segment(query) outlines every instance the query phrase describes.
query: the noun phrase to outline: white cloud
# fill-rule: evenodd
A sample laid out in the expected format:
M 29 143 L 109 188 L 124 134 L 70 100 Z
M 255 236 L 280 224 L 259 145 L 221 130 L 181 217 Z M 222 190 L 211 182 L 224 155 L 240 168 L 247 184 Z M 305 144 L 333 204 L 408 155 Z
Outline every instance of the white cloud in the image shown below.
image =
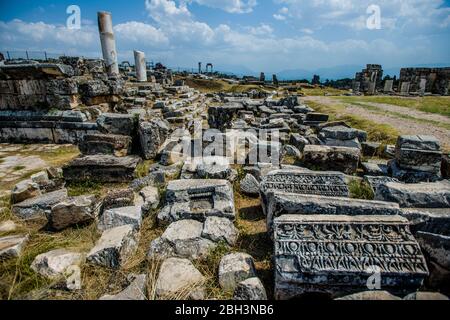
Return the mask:
M 273 15 L 274 19 L 281 21 L 283 21 L 287 19 L 285 16 L 279 14 L 275 14 Z
M 195 2 L 201 5 L 204 5 L 209 7 L 216 8 L 223 10 L 229 13 L 235 13 L 239 14 L 252 12 L 254 7 L 258 4 L 256 0 L 187 0 L 190 2 Z

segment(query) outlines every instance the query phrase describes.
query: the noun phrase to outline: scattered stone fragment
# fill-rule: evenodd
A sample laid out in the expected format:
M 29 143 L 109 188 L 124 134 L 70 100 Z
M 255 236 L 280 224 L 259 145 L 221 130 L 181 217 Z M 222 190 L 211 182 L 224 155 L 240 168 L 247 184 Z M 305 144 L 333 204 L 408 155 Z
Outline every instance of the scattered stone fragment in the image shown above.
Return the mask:
M 143 213 L 147 213 L 152 210 L 156 209 L 159 205 L 160 199 L 159 192 L 158 188 L 151 186 L 147 186 L 142 189 L 139 193 L 139 194 L 142 198 L 144 203 L 142 206 L 142 211 Z
M 64 178 L 68 181 L 86 181 L 107 182 L 111 183 L 118 182 L 128 182 L 134 179 L 134 173 L 137 166 L 141 161 L 140 157 L 133 156 L 121 157 L 117 157 L 110 155 L 86 155 L 75 159 L 63 167 Z
M 164 120 L 160 119 L 155 119 L 148 122 L 141 122 L 139 125 L 139 133 L 140 141 L 143 152 L 145 159 L 153 159 L 157 154 L 159 149 L 163 144 L 169 136 L 170 130 L 170 126 L 168 122 Z
M 68 198 L 55 205 L 51 208 L 51 212 L 48 216 L 49 225 L 56 230 L 61 230 L 74 225 L 90 222 L 96 218 L 99 212 L 99 206 L 95 196 L 81 196 L 75 197 Z
M 97 120 L 97 124 L 101 132 L 119 135 L 132 136 L 135 131 L 136 120 L 134 116 L 129 114 L 103 113 Z
M 233 300 L 267 300 L 267 294 L 265 289 L 260 279 L 256 277 L 254 277 L 245 280 L 239 283 L 236 288 L 234 292 Z
M 131 153 L 132 139 L 130 136 L 117 135 L 107 134 L 86 134 L 83 140 L 78 146 L 81 152 L 86 155 L 103 154 L 108 154 L 120 157 L 126 156 Z
M 31 268 L 36 272 L 42 276 L 51 279 L 57 279 L 60 277 L 66 277 L 71 271 L 71 267 L 79 266 L 82 262 L 83 256 L 81 253 L 71 252 L 65 249 L 58 249 L 38 255 L 31 264 Z M 81 289 L 81 276 L 78 271 L 76 275 L 74 272 L 71 276 L 66 278 L 66 288 L 73 290 L 77 290 Z
M 214 217 L 208 217 L 205 221 L 202 233 L 202 236 L 215 242 L 227 242 L 230 246 L 234 246 L 237 240 L 238 236 L 238 231 L 235 226 L 233 222 L 226 218 Z
M 115 190 L 109 191 L 103 200 L 102 210 L 106 210 L 116 208 L 132 206 L 134 205 L 134 194 L 133 190 L 129 189 L 118 189 L 120 190 Z
M 15 222 L 11 220 L 7 220 L 0 223 L 0 233 L 3 233 L 12 232 L 16 230 L 18 226 L 17 226 Z
M 374 176 L 384 176 L 388 175 L 388 169 L 387 165 L 373 163 L 367 162 L 363 162 L 361 165 L 365 175 Z
M 431 183 L 408 184 L 389 182 L 378 186 L 377 195 L 384 200 L 398 203 L 401 207 L 418 208 L 450 208 L 450 182 L 445 180 L 444 181 Z
M 130 225 L 125 225 L 114 228 L 105 230 L 102 234 L 101 238 L 97 241 L 96 245 L 91 249 L 86 258 L 87 262 L 93 265 L 97 265 L 113 269 L 119 268 L 136 250 L 138 243 L 138 235 Z
M 259 183 L 257 179 L 252 175 L 250 174 L 246 174 L 246 176 L 241 180 L 240 184 L 240 188 L 241 192 L 249 196 L 258 196 L 259 194 Z
M 209 216 L 213 216 L 226 217 L 232 220 L 235 220 L 234 196 L 231 184 L 225 180 L 214 180 L 210 179 L 198 180 L 178 180 L 172 181 L 168 184 L 166 192 L 165 205 L 158 215 L 158 221 L 165 224 L 182 219 L 193 219 L 203 221 Z
M 361 142 L 362 152 L 363 156 L 368 157 L 373 157 L 377 155 L 379 151 L 381 145 L 380 143 L 372 142 L 363 142 L 362 144 Z
M 177 297 L 193 299 L 198 299 L 200 300 L 204 298 L 204 289 L 203 285 L 206 279 L 194 266 L 188 259 L 168 258 L 161 266 L 159 275 L 156 284 L 156 293 L 158 297 L 168 299 Z
M 312 145 L 306 145 L 303 151 L 303 157 L 302 161 L 307 168 L 325 170 L 334 170 L 343 172 L 347 174 L 354 174 L 357 170 L 361 155 L 359 149 L 346 147 L 336 147 Z
M 38 184 L 29 179 L 30 180 L 24 180 L 15 185 L 16 186 L 12 189 L 11 196 L 11 200 L 13 204 L 18 203 L 37 196 L 41 195 L 41 193 L 40 188 Z
M 24 247 L 28 241 L 28 236 L 18 235 L 14 235 L 12 236 L 0 237 L 0 262 L 8 259 L 15 258 L 19 257 Z
M 174 256 L 191 259 L 199 259 L 206 258 L 212 249 L 216 248 L 216 243 L 208 239 L 202 237 L 203 227 L 203 223 L 193 220 L 180 220 L 169 225 L 161 237 L 156 239 L 151 243 L 148 258 L 161 257 L 167 257 Z
M 442 267 L 450 271 L 450 236 L 443 235 L 430 233 L 429 232 L 417 231 L 415 236 L 423 251 L 427 253 L 430 258 L 430 260 L 435 262 Z
M 63 201 L 67 198 L 67 189 L 63 189 L 48 193 L 32 198 L 26 200 L 16 204 L 12 208 L 12 212 L 17 216 L 22 219 L 30 219 L 34 218 L 48 214 L 53 206 Z
M 249 255 L 244 253 L 234 253 L 224 256 L 221 260 L 219 266 L 219 281 L 220 285 L 223 290 L 233 292 L 239 283 L 244 280 L 255 277 L 255 270 L 253 258 Z
M 101 231 L 125 225 L 133 226 L 134 230 L 139 230 L 141 226 L 142 222 L 142 212 L 140 206 L 130 206 L 128 207 L 116 208 L 104 210 L 102 215 L 99 218 L 97 228 Z
M 136 301 L 147 300 L 147 277 L 144 273 L 139 275 L 135 275 L 131 276 L 129 281 L 131 282 L 129 286 L 122 291 L 115 295 L 106 295 L 102 296 L 99 300 L 120 300 L 118 301 L 131 300 Z
M 213 156 L 215 157 L 203 157 L 201 162 L 197 168 L 197 174 L 198 178 L 203 179 L 229 179 L 232 174 L 232 170 L 229 164 L 229 160 L 224 157 L 219 157 Z

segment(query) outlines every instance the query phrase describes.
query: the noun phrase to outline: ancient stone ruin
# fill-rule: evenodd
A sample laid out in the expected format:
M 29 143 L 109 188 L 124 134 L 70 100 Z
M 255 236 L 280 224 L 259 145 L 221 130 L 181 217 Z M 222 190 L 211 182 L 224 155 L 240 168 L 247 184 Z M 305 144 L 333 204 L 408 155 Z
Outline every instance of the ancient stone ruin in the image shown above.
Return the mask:
M 217 92 L 203 93 L 186 85 L 186 81 L 159 63 L 149 70 L 145 59 L 146 53 L 136 50 L 134 73 L 119 69 L 110 13 L 101 12 L 98 17 L 103 60 L 93 60 L 80 57 L 63 57 L 53 62 L 7 61 L 0 67 L 0 142 L 27 144 L 40 143 L 77 145 L 80 154 L 58 168 L 49 167 L 16 184 L 8 197 L 11 220 L 0 222 L 0 261 L 11 261 L 21 257 L 36 237 L 23 232 L 21 227 L 39 219 L 44 220 L 46 226 L 36 232 L 58 235 L 73 230 L 92 230 L 94 236 L 78 250 L 62 245 L 32 257 L 30 268 L 45 279 L 65 278 L 62 285 L 64 292 L 78 292 L 86 287 L 81 274 L 66 276 L 69 271 L 85 266 L 127 273 L 120 289 L 106 289 L 94 298 L 103 300 L 186 299 L 200 300 L 215 298 L 211 293 L 221 291 L 221 298 L 241 300 L 294 299 L 318 294 L 327 299 L 350 299 L 356 295 L 371 297 L 386 291 L 385 295 L 393 299 L 417 299 L 424 291 L 450 294 L 450 200 L 449 161 L 436 137 L 419 134 L 399 137 L 388 158 L 371 161 L 378 153 L 379 145 L 369 140 L 367 132 L 354 128 L 342 121 L 331 121 L 328 114 L 317 112 L 296 95 L 281 93 L 274 94 Z M 383 72 L 380 65 L 370 65 L 357 76 L 359 91 L 372 94 L 379 89 Z M 140 257 L 138 265 L 154 272 L 153 296 L 148 292 L 149 274 L 128 272 L 129 263 Z M 253 238 L 244 225 L 253 220 L 264 220 L 261 238 Z M 73 185 L 99 185 L 102 191 L 73 195 Z M 435 84 L 426 84 L 425 90 L 443 90 L 439 71 L 432 71 Z M 356 199 L 354 185 L 366 187 L 371 196 Z M 261 258 L 253 246 L 266 253 L 268 273 L 261 270 Z M 409 88 L 416 91 L 417 75 Z M 261 75 L 255 82 L 266 82 L 265 75 Z M 384 87 L 385 91 L 393 91 L 392 83 Z M 211 265 L 211 256 L 219 261 Z M 279 85 L 275 75 L 272 84 Z M 251 211 L 246 202 L 254 204 Z

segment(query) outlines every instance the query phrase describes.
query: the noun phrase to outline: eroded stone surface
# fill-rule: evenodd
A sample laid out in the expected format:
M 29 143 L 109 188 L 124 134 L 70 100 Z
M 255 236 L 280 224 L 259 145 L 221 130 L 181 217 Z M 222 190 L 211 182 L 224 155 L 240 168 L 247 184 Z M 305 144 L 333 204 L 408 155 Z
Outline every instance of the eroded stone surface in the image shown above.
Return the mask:
M 244 253 L 234 253 L 224 256 L 221 260 L 219 266 L 219 282 L 222 289 L 224 290 L 233 292 L 240 282 L 249 278 L 255 277 L 255 270 L 253 258 L 249 255 Z

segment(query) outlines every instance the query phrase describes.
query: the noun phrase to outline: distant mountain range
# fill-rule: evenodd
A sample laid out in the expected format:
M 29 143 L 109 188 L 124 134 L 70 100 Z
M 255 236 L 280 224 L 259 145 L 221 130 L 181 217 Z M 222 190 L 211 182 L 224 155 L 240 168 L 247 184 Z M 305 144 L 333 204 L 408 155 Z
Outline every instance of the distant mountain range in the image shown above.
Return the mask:
M 303 69 L 294 69 L 284 70 L 275 73 L 279 80 L 299 80 L 304 79 L 311 80 L 315 74 L 319 75 L 322 82 L 327 79 L 332 80 L 347 78 L 354 78 L 356 72 L 360 72 L 366 65 L 341 65 L 341 66 L 321 68 L 311 70 Z M 226 73 L 231 73 L 240 76 L 246 75 L 259 77 L 260 72 L 256 72 L 244 66 L 228 65 L 219 65 L 214 69 Z M 434 64 L 426 64 L 408 65 L 400 67 L 390 67 L 384 68 L 384 75 L 395 76 L 399 77 L 400 69 L 404 67 L 449 67 L 450 63 L 436 63 Z M 266 79 L 271 79 L 273 72 L 265 72 Z

